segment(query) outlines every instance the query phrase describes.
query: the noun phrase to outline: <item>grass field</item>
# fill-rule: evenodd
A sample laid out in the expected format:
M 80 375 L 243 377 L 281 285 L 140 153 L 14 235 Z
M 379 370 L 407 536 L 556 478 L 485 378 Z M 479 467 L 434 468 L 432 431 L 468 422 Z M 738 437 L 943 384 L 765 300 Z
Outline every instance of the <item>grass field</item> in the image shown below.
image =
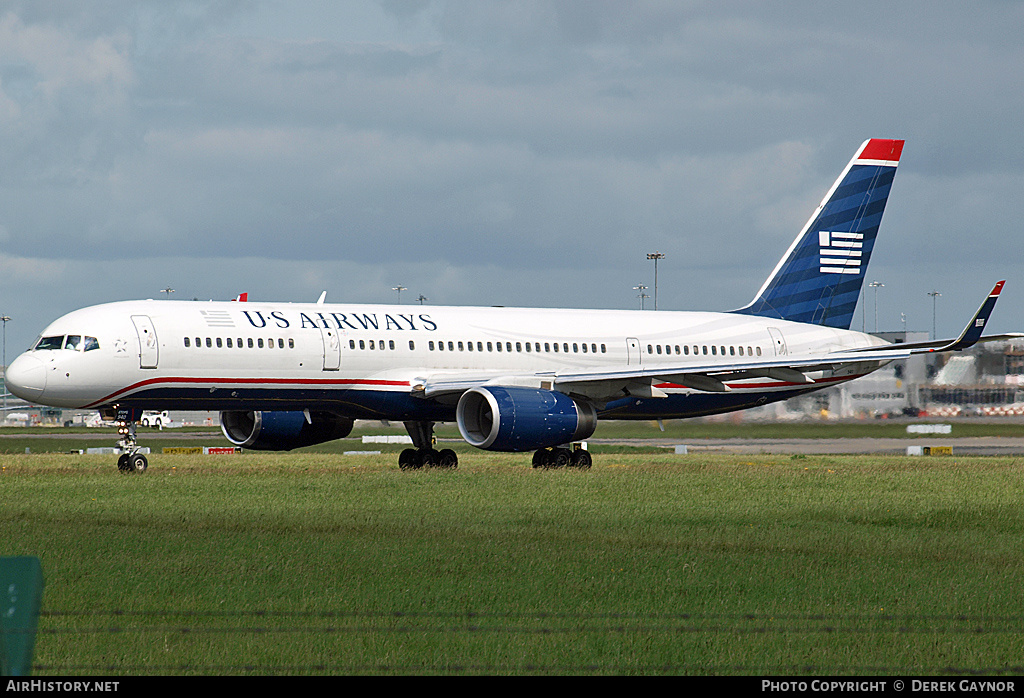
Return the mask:
M 540 471 L 527 467 L 528 458 L 468 451 L 456 471 L 399 472 L 392 454 L 346 457 L 331 453 L 247 454 L 217 457 L 162 455 L 145 475 L 121 475 L 107 456 L 0 455 L 0 555 L 37 555 L 42 559 L 46 584 L 34 675 L 123 674 L 863 674 L 1022 673 L 1024 637 L 1024 459 L 598 454 L 591 471 Z

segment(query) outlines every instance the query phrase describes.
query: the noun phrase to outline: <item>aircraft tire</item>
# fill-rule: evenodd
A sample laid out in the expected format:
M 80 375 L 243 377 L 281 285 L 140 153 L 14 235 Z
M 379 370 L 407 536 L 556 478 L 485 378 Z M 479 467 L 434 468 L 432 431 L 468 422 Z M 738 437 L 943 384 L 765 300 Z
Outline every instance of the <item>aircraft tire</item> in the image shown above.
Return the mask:
M 569 449 L 560 447 L 552 449 L 540 449 L 534 453 L 532 464 L 534 468 L 557 469 L 573 465 L 573 457 L 572 453 Z
M 584 470 L 592 468 L 592 457 L 587 450 L 580 449 L 572 452 L 572 458 L 571 467 Z
M 118 458 L 117 465 L 118 469 L 123 472 L 130 472 L 129 458 L 128 454 L 123 454 Z
M 437 467 L 447 469 L 455 469 L 458 465 L 458 457 L 454 450 L 450 449 L 442 449 L 438 454 Z
M 399 468 L 404 471 L 411 470 L 415 470 L 421 468 L 422 464 L 419 451 L 413 448 L 409 448 L 402 451 L 399 458 Z

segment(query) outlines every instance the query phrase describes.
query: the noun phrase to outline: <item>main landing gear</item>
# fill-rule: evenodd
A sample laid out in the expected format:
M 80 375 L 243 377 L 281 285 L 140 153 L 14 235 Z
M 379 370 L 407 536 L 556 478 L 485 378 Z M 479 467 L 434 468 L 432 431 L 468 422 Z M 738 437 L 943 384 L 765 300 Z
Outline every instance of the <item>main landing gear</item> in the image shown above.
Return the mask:
M 569 447 L 556 447 L 541 449 L 534 453 L 532 463 L 534 468 L 541 468 L 550 469 L 568 467 L 577 468 L 582 470 L 592 468 L 592 455 L 579 444 L 573 444 Z
M 436 441 L 433 434 L 434 422 L 405 422 L 405 426 L 412 439 L 414 448 L 410 448 L 403 450 L 399 457 L 399 467 L 403 470 L 414 470 L 434 467 L 448 469 L 455 469 L 458 464 L 457 454 L 451 449 L 443 449 L 439 450 L 435 449 Z

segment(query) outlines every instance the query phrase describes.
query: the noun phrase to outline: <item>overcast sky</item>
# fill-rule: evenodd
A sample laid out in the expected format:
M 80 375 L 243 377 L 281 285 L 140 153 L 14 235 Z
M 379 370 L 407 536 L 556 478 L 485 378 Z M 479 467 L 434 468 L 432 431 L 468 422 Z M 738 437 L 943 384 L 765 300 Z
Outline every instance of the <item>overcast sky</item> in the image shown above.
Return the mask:
M 867 278 L 884 283 L 877 296 L 878 328 L 931 330 L 933 289 L 937 291 L 938 334 L 955 336 L 996 280 L 1008 279 L 991 331 L 1024 330 L 1021 227 L 1024 215 L 1024 3 L 1005 1 L 856 2 L 427 0 L 231 2 L 0 1 L 0 314 L 8 314 L 8 359 L 57 316 L 84 305 L 131 298 L 190 298 L 314 301 L 324 289 L 332 302 L 397 302 L 400 283 L 403 304 L 425 295 L 429 303 L 638 308 L 637 284 L 654 285 L 649 252 L 660 251 L 659 308 L 727 310 L 747 304 L 860 143 L 871 136 L 907 140 Z M 874 329 L 874 295 L 868 292 L 866 320 L 858 309 L 853 329 Z

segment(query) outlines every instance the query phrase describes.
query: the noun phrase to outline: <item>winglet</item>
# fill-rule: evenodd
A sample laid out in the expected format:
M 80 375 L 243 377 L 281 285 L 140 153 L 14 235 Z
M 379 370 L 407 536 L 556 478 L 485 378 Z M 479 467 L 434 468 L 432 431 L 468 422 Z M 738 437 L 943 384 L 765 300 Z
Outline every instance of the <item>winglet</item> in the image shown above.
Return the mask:
M 994 287 L 977 312 L 958 338 L 954 342 L 933 350 L 934 352 L 959 351 L 971 347 L 979 340 L 1005 283 L 1005 279 L 996 283 Z

